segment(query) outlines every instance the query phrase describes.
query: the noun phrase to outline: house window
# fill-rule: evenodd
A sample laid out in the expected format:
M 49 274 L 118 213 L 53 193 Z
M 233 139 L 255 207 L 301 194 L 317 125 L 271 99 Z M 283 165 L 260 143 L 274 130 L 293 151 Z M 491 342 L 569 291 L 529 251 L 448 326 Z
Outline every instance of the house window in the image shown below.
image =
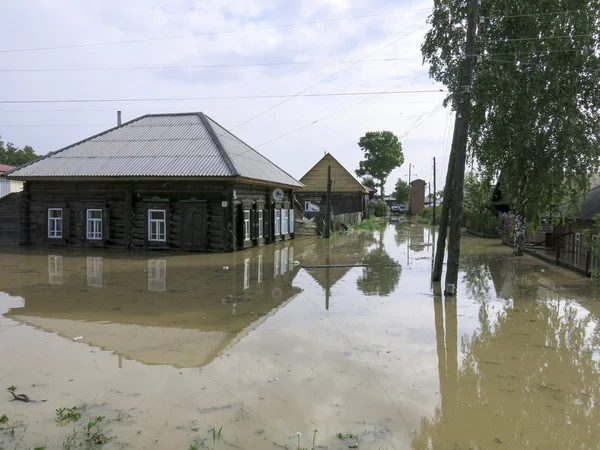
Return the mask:
M 284 234 L 288 234 L 288 211 L 284 209 L 285 210 L 281 210 L 281 234 L 286 235 Z
M 244 262 L 244 290 L 248 289 L 250 284 L 250 259 L 246 258 Z
M 281 233 L 281 210 L 277 209 L 275 211 L 275 225 L 274 234 L 275 236 L 279 236 Z
M 102 209 L 87 209 L 87 240 L 102 240 Z
M 249 210 L 245 210 L 243 211 L 244 223 L 244 241 L 250 241 L 250 212 Z
M 263 210 L 261 209 L 262 210 L 258 210 L 258 236 L 259 238 L 263 238 L 264 232 L 264 221 Z
M 153 241 L 166 242 L 166 210 L 148 210 L 148 241 Z
M 59 208 L 48 208 L 48 238 L 58 239 L 62 238 L 63 226 L 63 210 Z
M 289 233 L 292 234 L 294 233 L 294 211 L 295 210 L 291 209 L 289 211 Z

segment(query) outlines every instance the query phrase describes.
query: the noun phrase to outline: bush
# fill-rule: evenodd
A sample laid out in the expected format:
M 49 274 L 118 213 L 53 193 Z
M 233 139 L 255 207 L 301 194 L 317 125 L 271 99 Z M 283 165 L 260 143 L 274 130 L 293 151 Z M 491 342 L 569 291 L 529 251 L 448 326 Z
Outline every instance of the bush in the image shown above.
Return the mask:
M 380 199 L 381 200 L 373 200 L 369 202 L 368 209 L 368 213 L 369 217 L 375 216 L 376 217 L 388 217 L 390 212 L 389 208 L 386 202 Z
M 375 218 L 371 217 L 362 221 L 361 223 L 352 224 L 348 227 L 352 230 L 361 231 L 373 231 L 381 229 L 381 222 Z

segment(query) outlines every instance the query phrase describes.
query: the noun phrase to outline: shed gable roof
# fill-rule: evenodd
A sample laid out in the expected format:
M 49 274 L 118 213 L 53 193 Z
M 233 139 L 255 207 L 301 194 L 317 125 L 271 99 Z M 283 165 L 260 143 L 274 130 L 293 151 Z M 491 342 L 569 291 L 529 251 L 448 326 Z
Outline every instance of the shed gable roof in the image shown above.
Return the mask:
M 333 181 L 332 188 L 332 192 L 354 192 L 369 193 L 368 189 L 363 186 L 354 176 L 328 152 L 324 157 L 315 164 L 299 181 L 304 185 L 303 190 L 309 192 L 323 192 L 327 191 L 327 173 L 328 165 L 331 165 L 331 174 Z
M 214 121 L 202 113 L 178 113 L 145 115 L 49 154 L 10 173 L 11 178 L 116 177 L 239 177 L 297 187 L 302 187 L 301 183 Z

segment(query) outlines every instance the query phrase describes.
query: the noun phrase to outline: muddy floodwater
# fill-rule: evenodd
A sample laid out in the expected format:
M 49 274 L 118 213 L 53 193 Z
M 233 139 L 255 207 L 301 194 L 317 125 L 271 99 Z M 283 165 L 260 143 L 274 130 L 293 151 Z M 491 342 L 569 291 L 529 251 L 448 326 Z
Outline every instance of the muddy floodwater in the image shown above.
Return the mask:
M 131 254 L 93 250 L 82 252 L 57 249 L 0 249 L 0 449 L 72 448 L 139 449 L 348 449 L 600 449 L 600 289 L 584 278 L 529 257 L 515 258 L 495 241 L 464 237 L 457 298 L 445 300 L 430 280 L 435 229 L 404 223 L 389 223 L 378 232 L 350 233 L 327 240 L 308 238 L 227 255 Z M 9 386 L 33 401 L 13 401 Z M 78 417 L 57 416 L 57 408 L 71 408 Z M 309 268 L 322 265 L 338 265 L 332 268 Z

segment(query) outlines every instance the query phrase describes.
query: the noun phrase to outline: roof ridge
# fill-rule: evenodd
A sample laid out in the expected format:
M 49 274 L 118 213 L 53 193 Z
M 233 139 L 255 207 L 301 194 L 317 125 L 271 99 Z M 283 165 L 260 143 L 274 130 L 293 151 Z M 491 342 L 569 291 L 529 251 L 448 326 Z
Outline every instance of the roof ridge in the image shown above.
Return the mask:
M 240 138 L 228 130 L 215 120 L 203 113 L 201 113 L 203 117 L 208 119 L 213 122 L 220 127 L 227 133 L 240 142 L 246 146 L 252 151 L 269 163 L 291 178 L 293 180 L 299 182 L 296 178 L 291 175 L 286 171 L 259 152 Z M 220 142 L 219 140 L 219 145 L 223 145 Z M 241 155 L 236 155 L 241 157 Z
M 239 175 L 239 174 L 233 162 L 224 148 L 219 138 L 208 121 L 207 116 L 200 112 L 196 114 L 199 117 L 200 121 L 207 131 L 211 137 L 219 152 L 225 161 L 228 167 L 232 173 L 231 175 Z

